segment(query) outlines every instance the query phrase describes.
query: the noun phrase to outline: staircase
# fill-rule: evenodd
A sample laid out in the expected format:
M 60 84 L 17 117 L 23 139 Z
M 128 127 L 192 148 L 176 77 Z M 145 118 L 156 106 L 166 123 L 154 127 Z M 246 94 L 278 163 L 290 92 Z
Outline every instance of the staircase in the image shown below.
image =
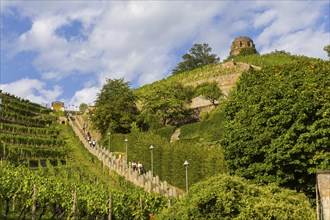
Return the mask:
M 150 193 L 157 193 L 165 196 L 169 198 L 177 198 L 183 196 L 183 191 L 169 184 L 165 181 L 160 181 L 159 176 L 153 176 L 151 171 L 141 175 L 136 171 L 131 168 L 131 163 L 127 163 L 121 160 L 114 155 L 106 149 L 101 147 L 97 143 L 95 148 L 91 148 L 89 144 L 83 131 L 80 119 L 74 116 L 70 117 L 74 120 L 69 120 L 68 124 L 72 127 L 73 130 L 85 147 L 90 153 L 94 155 L 102 162 L 103 166 L 107 166 L 111 171 L 115 171 L 119 175 L 123 176 L 126 180 L 131 182 L 135 185 L 141 187 L 146 191 Z

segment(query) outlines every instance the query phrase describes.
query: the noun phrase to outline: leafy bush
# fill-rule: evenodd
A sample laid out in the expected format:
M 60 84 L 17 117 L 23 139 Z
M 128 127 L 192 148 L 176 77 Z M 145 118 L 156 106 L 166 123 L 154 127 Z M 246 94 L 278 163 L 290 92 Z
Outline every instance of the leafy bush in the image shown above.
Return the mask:
M 182 220 L 189 219 L 224 219 L 237 220 L 260 219 L 280 219 L 278 220 L 295 219 L 315 219 L 316 215 L 307 198 L 304 194 L 289 190 L 280 188 L 274 185 L 260 186 L 253 184 L 242 178 L 230 176 L 223 174 L 211 178 L 205 181 L 199 183 L 193 186 L 185 197 L 168 209 L 164 210 L 158 217 L 161 219 Z
M 225 107 L 226 121 L 223 132 L 222 146 L 226 149 L 226 160 L 232 173 L 262 183 L 276 182 L 277 184 L 306 192 L 309 196 L 314 196 L 315 178 L 316 169 L 330 169 L 330 163 L 330 77 L 330 68 L 329 61 L 325 61 L 301 57 L 297 60 L 289 64 L 270 67 L 265 67 L 260 71 L 250 71 L 242 75 L 238 84 L 236 92 L 231 96 Z

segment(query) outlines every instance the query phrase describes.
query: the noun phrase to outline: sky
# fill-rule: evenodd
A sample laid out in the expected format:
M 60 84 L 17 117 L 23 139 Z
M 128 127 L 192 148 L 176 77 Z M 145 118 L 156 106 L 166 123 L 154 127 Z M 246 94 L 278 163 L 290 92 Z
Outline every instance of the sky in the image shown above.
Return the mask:
M 259 53 L 263 54 L 276 50 L 284 50 L 293 54 L 324 59 L 329 59 L 323 48 L 330 43 L 330 0 L 295 1 L 276 0 L 250 1 L 246 0 L 236 1 L 223 0 L 215 1 L 178 1 L 172 0 L 164 1 L 119 1 L 39 0 L 11 1 L 1 0 L 0 43 L 1 60 L 0 87 L 4 91 L 40 104 L 61 101 L 68 107 L 86 103 L 92 105 L 106 80 L 123 78 L 130 83 L 133 89 L 170 76 L 173 69 L 182 60 L 182 56 L 196 43 L 208 43 L 212 49 L 212 53 L 217 54 L 222 61 L 229 56 L 231 43 L 237 36 L 248 36 L 253 40 Z

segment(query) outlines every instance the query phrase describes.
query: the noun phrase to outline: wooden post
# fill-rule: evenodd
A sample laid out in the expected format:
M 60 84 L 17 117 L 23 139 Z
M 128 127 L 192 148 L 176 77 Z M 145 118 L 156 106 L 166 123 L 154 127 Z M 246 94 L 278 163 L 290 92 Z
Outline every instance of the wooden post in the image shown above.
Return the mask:
M 37 202 L 37 189 L 35 183 L 33 186 L 33 199 L 32 214 L 32 220 L 36 220 L 36 216 Z
M 143 201 L 141 195 L 140 197 L 140 206 L 141 212 L 143 209 Z
M 108 213 L 108 220 L 112 220 L 112 196 L 113 195 L 109 194 L 109 206 L 108 210 L 109 208 Z
M 317 220 L 321 219 L 320 218 L 320 213 L 319 202 L 319 198 L 318 193 L 319 195 L 318 189 L 318 185 L 316 182 L 316 208 Z
M 72 212 L 73 210 L 73 215 L 72 219 L 75 219 L 76 218 L 77 206 L 77 190 L 75 189 L 73 193 L 73 207 Z
M 5 159 L 6 149 L 5 143 L 3 146 L 4 146 L 3 151 L 3 159 Z

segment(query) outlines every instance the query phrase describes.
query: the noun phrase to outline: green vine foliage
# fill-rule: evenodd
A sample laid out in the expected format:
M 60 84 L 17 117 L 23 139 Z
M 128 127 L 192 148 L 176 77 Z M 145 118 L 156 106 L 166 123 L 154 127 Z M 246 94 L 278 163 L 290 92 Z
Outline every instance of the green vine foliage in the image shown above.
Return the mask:
M 250 71 L 242 75 L 235 91 L 229 99 L 225 106 L 226 122 L 224 126 L 222 144 L 225 149 L 226 160 L 232 173 L 255 181 L 259 183 L 269 183 L 273 182 L 286 187 L 303 191 L 313 198 L 315 183 L 315 174 L 318 169 L 330 169 L 330 74 L 330 66 L 328 61 L 300 57 L 298 60 L 278 66 L 265 67 L 258 71 Z
M 188 195 L 168 209 L 164 210 L 158 217 L 161 219 L 182 220 L 195 219 L 201 220 L 205 219 L 242 220 L 250 219 L 297 220 L 306 220 L 315 219 L 316 215 L 307 198 L 304 194 L 290 190 L 281 188 L 275 185 L 261 186 L 255 185 L 244 179 L 223 174 L 211 178 L 195 185 L 190 189 Z
M 115 191 L 104 187 L 98 184 L 81 181 L 64 179 L 54 176 L 50 176 L 46 177 L 21 166 L 15 167 L 3 161 L 0 165 L 0 217 L 17 216 L 17 213 L 25 213 L 25 215 L 30 216 L 33 202 L 32 195 L 33 185 L 37 186 L 37 216 L 44 215 L 45 219 L 49 219 L 53 216 L 59 219 L 68 219 L 75 216 L 78 219 L 93 219 L 106 217 L 109 211 L 109 195 L 112 195 L 113 206 L 112 219 L 147 219 L 150 213 L 159 213 L 167 204 L 167 200 L 163 196 L 157 195 L 149 194 L 140 190 L 135 190 L 128 188 L 124 191 Z M 77 196 L 77 209 L 76 213 L 72 213 L 73 203 L 73 194 L 76 190 Z M 14 210 L 6 210 L 13 205 Z

